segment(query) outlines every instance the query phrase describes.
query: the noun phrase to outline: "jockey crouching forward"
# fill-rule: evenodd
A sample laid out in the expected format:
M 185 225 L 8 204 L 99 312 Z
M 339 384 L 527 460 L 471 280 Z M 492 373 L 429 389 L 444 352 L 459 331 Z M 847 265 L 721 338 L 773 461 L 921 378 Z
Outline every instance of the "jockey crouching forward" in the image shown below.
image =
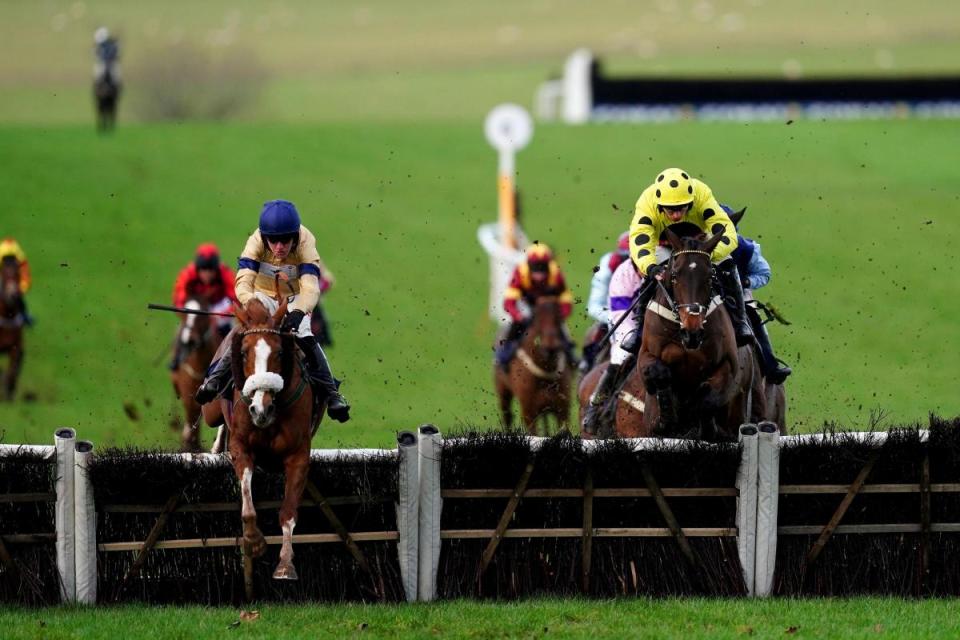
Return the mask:
M 655 278 L 666 268 L 658 262 L 656 251 L 661 233 L 670 225 L 682 222 L 692 223 L 709 235 L 724 234 L 711 255 L 711 261 L 715 264 L 717 276 L 724 293 L 724 301 L 732 323 L 737 345 L 742 346 L 752 343 L 753 336 L 746 318 L 742 285 L 736 262 L 731 255 L 738 245 L 738 238 L 734 224 L 706 184 L 689 176 L 684 170 L 670 167 L 659 174 L 652 185 L 645 189 L 636 203 L 635 215 L 630 228 L 631 256 L 640 273 Z M 645 289 L 637 307 L 638 313 L 643 314 L 656 291 L 656 286 Z
M 566 285 L 564 277 L 549 247 L 539 243 L 535 243 L 526 249 L 526 260 L 520 263 L 514 270 L 504 296 L 504 310 L 513 318 L 496 351 L 496 361 L 506 371 L 517 350 L 521 338 L 528 325 L 528 319 L 520 307 L 521 299 L 530 310 L 535 306 L 538 298 L 545 296 L 556 296 L 559 302 L 561 318 L 565 320 L 572 311 L 573 297 Z M 563 335 L 566 345 L 567 356 L 572 364 L 572 342 L 567 335 Z
M 7 237 L 0 240 L 0 260 L 7 258 L 15 260 L 18 266 L 19 272 L 19 281 L 20 295 L 17 299 L 19 306 L 18 311 L 23 323 L 27 326 L 32 326 L 34 321 L 26 306 L 25 295 L 31 287 L 32 281 L 28 260 L 24 251 L 17 241 L 17 240 L 11 237 Z
M 239 260 L 236 293 L 238 301 L 243 305 L 255 297 L 273 298 L 276 294 L 275 286 L 277 273 L 285 274 L 294 294 L 280 328 L 284 331 L 294 331 L 298 346 L 303 353 L 314 392 L 326 399 L 328 416 L 340 422 L 349 420 L 349 404 L 338 391 L 338 383 L 333 376 L 327 359 L 311 331 L 309 312 L 316 306 L 320 292 L 320 262 L 314 235 L 303 225 L 293 203 L 283 200 L 273 200 L 265 203 L 260 217 L 258 229 L 250 236 Z M 223 390 L 230 375 L 229 346 L 220 359 L 212 365 L 207 378 L 198 390 L 196 398 L 200 405 L 208 402 Z
M 587 315 L 597 322 L 588 334 L 590 342 L 585 341 L 582 352 L 582 358 L 580 366 L 581 373 L 585 373 L 594 367 L 596 357 L 608 335 L 611 314 L 608 302 L 609 290 L 613 274 L 624 261 L 630 261 L 629 248 L 629 232 L 625 231 L 619 237 L 616 250 L 604 254 L 596 266 L 594 267 L 587 307 Z
M 236 300 L 235 287 L 235 275 L 231 268 L 221 263 L 219 251 L 215 244 L 207 243 L 198 246 L 194 260 L 180 271 L 175 282 L 173 294 L 173 306 L 183 308 L 191 297 L 201 297 L 207 301 L 210 311 L 221 313 L 230 313 L 232 302 Z M 216 328 L 222 338 L 228 334 L 232 326 L 230 318 L 221 316 L 214 316 Z M 176 370 L 179 366 L 182 354 L 181 344 L 179 340 L 175 342 L 174 357 L 170 364 L 170 370 Z

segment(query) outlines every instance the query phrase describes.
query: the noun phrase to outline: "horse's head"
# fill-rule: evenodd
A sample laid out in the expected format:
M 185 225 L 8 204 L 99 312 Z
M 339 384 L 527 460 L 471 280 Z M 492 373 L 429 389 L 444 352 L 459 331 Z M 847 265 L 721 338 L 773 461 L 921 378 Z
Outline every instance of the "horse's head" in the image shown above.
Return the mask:
M 680 237 L 667 228 L 665 235 L 671 246 L 672 252 L 669 264 L 669 276 L 681 328 L 681 342 L 686 349 L 697 349 L 702 345 L 704 338 L 704 327 L 711 297 L 712 278 L 713 270 L 711 259 L 712 252 L 723 237 L 721 232 L 707 239 L 702 236 L 696 237 Z
M 208 315 L 185 314 L 178 333 L 178 337 L 183 355 L 200 348 L 207 340 L 212 326 Z M 185 308 L 196 311 L 207 311 L 207 305 L 204 301 L 198 298 L 191 298 L 185 304 Z
M 10 305 L 21 295 L 20 284 L 20 267 L 19 262 L 14 255 L 3 256 L 2 262 L 0 262 L 0 295 L 6 305 Z
M 559 352 L 565 348 L 565 342 L 563 330 L 563 323 L 560 304 L 556 296 L 544 296 L 537 299 L 528 333 L 534 336 L 537 347 L 551 354 Z
M 262 429 L 271 425 L 276 415 L 276 399 L 290 376 L 294 354 L 293 335 L 282 334 L 278 327 L 287 310 L 286 301 L 282 302 L 273 316 L 259 299 L 253 299 L 243 308 L 235 307 L 235 313 L 240 325 L 233 338 L 232 350 L 233 372 L 236 388 L 248 409 L 254 425 Z

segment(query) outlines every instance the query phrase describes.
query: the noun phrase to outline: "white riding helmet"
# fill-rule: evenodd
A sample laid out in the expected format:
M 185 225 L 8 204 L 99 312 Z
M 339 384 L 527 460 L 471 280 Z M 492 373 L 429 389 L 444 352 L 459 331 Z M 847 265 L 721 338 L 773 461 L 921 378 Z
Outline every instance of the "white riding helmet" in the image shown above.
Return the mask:
M 95 44 L 100 44 L 106 41 L 109 37 L 109 32 L 107 28 L 102 26 L 95 30 L 94 36 Z

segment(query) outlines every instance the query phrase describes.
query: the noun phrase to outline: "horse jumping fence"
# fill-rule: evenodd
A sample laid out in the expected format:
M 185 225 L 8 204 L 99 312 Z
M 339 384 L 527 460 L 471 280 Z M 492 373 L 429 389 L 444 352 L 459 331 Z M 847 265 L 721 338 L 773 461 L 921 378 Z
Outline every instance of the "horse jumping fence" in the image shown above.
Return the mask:
M 0 601 L 33 605 L 61 601 L 89 604 L 127 601 L 237 603 L 252 599 L 307 601 L 405 601 L 468 597 L 676 595 L 734 596 L 887 594 L 960 595 L 960 421 L 931 420 L 930 430 L 904 429 L 873 433 L 832 433 L 781 437 L 773 424 L 743 425 L 738 444 L 712 444 L 674 440 L 582 441 L 572 437 L 538 438 L 492 432 L 444 439 L 433 425 L 399 434 L 396 450 L 313 450 L 310 475 L 294 539 L 300 582 L 273 581 L 270 576 L 280 538 L 276 517 L 283 476 L 256 471 L 253 490 L 260 525 L 270 546 L 265 557 L 253 560 L 242 553 L 237 482 L 227 456 L 94 449 L 68 429 L 58 429 L 53 446 L 0 445 Z

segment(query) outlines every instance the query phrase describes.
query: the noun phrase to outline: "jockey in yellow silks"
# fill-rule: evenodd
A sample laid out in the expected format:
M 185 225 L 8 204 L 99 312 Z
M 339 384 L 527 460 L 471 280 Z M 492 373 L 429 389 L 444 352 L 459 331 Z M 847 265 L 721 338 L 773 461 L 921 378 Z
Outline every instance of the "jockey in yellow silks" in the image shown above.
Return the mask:
M 19 281 L 20 293 L 19 300 L 20 308 L 19 313 L 21 314 L 24 324 L 31 326 L 34 322 L 26 307 L 25 298 L 24 294 L 31 288 L 32 280 L 28 261 L 26 255 L 19 243 L 13 237 L 7 237 L 0 240 L 0 260 L 7 257 L 12 257 L 17 261 L 19 272 Z
M 309 315 L 317 305 L 321 291 L 322 264 L 317 251 L 315 236 L 301 223 L 299 215 L 293 203 L 283 200 L 272 200 L 264 204 L 257 229 L 251 234 L 239 259 L 235 290 L 237 299 L 244 305 L 256 296 L 271 312 L 276 309 L 276 276 L 281 273 L 281 294 L 293 293 L 280 329 L 294 332 L 298 345 L 303 353 L 314 388 L 326 395 L 327 410 L 331 418 L 343 422 L 349 419 L 349 405 L 338 391 L 339 384 L 333 376 L 327 358 L 312 333 Z M 228 351 L 214 364 L 197 393 L 197 400 L 202 404 L 211 400 L 222 390 L 230 372 L 230 359 Z

